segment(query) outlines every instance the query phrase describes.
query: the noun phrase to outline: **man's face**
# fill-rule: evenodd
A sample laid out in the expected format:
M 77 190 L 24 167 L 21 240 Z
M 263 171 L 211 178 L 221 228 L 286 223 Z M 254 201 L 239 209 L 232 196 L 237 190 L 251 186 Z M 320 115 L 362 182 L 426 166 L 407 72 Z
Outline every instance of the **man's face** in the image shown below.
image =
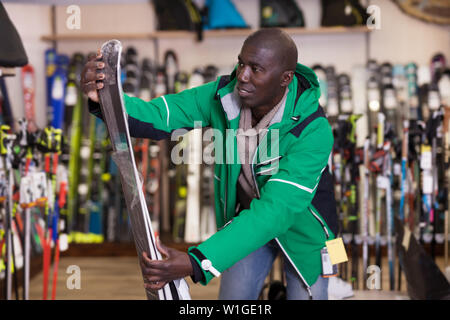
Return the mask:
M 265 107 L 270 108 L 274 106 L 279 100 L 284 91 L 281 85 L 283 71 L 281 67 L 281 62 L 276 54 L 276 50 L 260 47 L 250 44 L 244 44 L 238 57 L 237 80 L 237 88 L 239 96 L 244 107 L 252 108 Z

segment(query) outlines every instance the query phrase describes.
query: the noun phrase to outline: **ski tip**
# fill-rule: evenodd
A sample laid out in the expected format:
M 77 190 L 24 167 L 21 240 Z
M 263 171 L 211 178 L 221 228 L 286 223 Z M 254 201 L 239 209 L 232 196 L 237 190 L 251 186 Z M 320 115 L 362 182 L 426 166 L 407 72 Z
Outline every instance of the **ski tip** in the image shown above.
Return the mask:
M 120 41 L 116 39 L 112 39 L 104 43 L 101 48 L 102 53 L 112 51 L 110 50 L 117 51 L 122 49 L 122 45 Z
M 102 45 L 101 49 L 102 59 L 105 63 L 105 67 L 103 71 L 106 77 L 104 80 L 104 85 L 113 85 L 120 81 L 120 62 L 122 50 L 122 43 L 118 40 L 114 39 L 106 42 Z M 121 84 L 119 89 L 121 89 Z

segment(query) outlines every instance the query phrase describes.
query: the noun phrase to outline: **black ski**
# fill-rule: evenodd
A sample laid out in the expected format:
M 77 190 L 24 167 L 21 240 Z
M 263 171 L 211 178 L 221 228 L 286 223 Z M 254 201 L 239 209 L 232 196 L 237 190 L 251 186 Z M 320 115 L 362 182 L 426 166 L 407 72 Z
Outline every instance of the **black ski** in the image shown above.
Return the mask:
M 101 50 L 105 64 L 104 74 L 105 72 L 104 88 L 99 90 L 101 110 L 108 130 L 113 150 L 113 158 L 117 165 L 121 176 L 121 180 L 138 256 L 140 257 L 143 251 L 147 252 L 150 258 L 161 260 L 161 255 L 157 249 L 149 215 L 135 161 L 130 137 L 128 128 L 127 115 L 124 108 L 120 75 L 120 57 L 122 46 L 120 42 L 116 40 L 112 40 L 107 42 L 103 45 Z M 156 294 L 149 290 L 146 291 L 148 299 L 155 300 L 190 299 L 189 290 L 187 284 L 183 278 L 169 283 Z

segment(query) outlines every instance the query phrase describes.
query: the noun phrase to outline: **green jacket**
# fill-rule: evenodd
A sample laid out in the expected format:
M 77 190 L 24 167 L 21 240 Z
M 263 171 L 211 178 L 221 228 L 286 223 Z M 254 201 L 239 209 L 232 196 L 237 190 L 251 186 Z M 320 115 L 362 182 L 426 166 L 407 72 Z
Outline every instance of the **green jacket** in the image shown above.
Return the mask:
M 268 242 L 275 239 L 308 288 L 316 281 L 322 270 L 320 252 L 326 241 L 334 238 L 334 234 L 318 209 L 312 203 L 322 177 L 326 170 L 333 144 L 333 133 L 326 117 L 319 117 L 310 122 L 303 131 L 299 131 L 303 120 L 318 111 L 320 90 L 317 78 L 313 71 L 304 65 L 297 64 L 296 75 L 290 84 L 285 106 L 275 117 L 278 121 L 269 126 L 267 137 L 258 147 L 252 165 L 260 196 L 252 201 L 249 210 L 243 210 L 236 218 L 236 184 L 241 170 L 234 131 L 238 129 L 240 110 L 237 97 L 233 92 L 236 82 L 235 71 L 229 76 L 220 77 L 215 81 L 175 94 L 168 94 L 148 102 L 125 95 L 124 100 L 129 118 L 131 135 L 152 138 L 167 138 L 174 130 L 182 128 L 192 129 L 197 121 L 204 127 L 210 126 L 222 134 L 223 139 L 214 139 L 216 151 L 215 178 L 215 207 L 218 232 L 196 247 L 190 247 L 189 252 L 201 266 L 201 260 L 208 259 L 220 273 Z M 207 284 L 213 277 L 212 272 L 203 269 L 205 280 L 201 284 Z M 334 196 L 331 191 L 325 198 L 329 198 L 328 205 L 334 206 Z M 268 151 L 278 150 L 274 155 Z

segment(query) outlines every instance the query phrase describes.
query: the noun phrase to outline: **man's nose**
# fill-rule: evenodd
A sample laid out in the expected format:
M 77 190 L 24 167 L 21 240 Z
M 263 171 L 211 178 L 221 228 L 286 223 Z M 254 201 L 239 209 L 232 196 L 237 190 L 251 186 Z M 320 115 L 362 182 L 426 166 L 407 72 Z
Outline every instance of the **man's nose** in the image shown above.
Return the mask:
M 249 73 L 249 67 L 245 66 L 244 66 L 240 68 L 238 75 L 238 80 L 239 82 L 243 82 L 245 83 L 249 81 L 250 74 Z

